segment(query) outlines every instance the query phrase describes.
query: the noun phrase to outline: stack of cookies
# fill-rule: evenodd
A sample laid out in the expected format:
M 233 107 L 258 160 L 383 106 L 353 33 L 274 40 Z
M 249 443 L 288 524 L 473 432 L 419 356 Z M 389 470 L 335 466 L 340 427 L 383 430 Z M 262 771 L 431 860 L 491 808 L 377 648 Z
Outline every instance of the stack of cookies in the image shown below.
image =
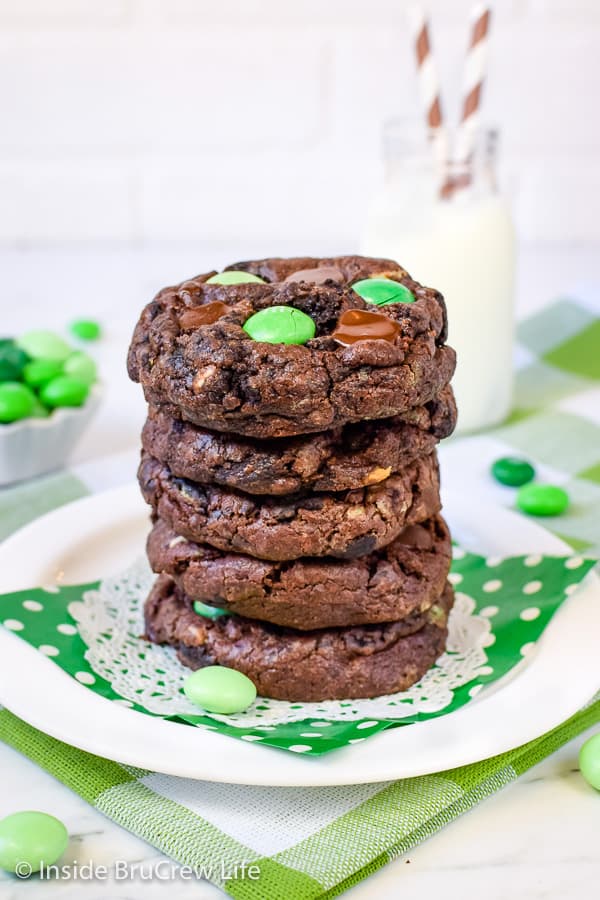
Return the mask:
M 453 430 L 457 416 L 450 383 L 455 364 L 454 351 L 446 345 L 446 312 L 441 294 L 414 281 L 406 271 L 390 260 L 350 257 L 273 259 L 240 263 L 163 290 L 143 311 L 131 343 L 128 365 L 131 379 L 141 382 L 150 409 L 143 431 L 139 484 L 154 517 L 146 551 L 158 577 L 145 606 L 147 638 L 174 647 L 183 663 L 194 669 L 217 663 L 246 673 L 262 696 L 298 701 L 370 697 L 404 690 L 423 676 L 444 650 L 453 595 L 447 579 L 451 555 L 450 535 L 441 514 L 436 444 Z

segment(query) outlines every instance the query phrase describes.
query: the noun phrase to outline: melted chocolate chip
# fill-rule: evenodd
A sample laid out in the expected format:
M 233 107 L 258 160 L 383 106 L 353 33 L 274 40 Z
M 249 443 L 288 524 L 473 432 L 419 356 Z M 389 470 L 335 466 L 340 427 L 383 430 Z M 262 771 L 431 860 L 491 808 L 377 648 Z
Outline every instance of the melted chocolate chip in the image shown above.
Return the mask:
M 332 334 L 332 339 L 345 346 L 364 340 L 386 340 L 392 343 L 401 330 L 399 324 L 385 315 L 364 310 L 351 309 L 344 312 L 339 319 L 335 330 Z
M 227 313 L 229 309 L 226 304 L 219 301 L 215 301 L 202 306 L 189 308 L 182 313 L 179 319 L 180 327 L 184 330 L 191 330 L 199 327 L 203 325 L 212 324 Z
M 328 281 L 340 282 L 344 281 L 343 273 L 337 267 L 329 266 L 325 266 L 316 268 L 301 270 L 294 272 L 285 278 L 284 282 L 306 282 L 314 284 L 322 284 Z
M 427 529 L 420 525 L 409 525 L 402 531 L 396 540 L 402 544 L 414 547 L 419 550 L 432 550 L 434 542 L 432 537 Z

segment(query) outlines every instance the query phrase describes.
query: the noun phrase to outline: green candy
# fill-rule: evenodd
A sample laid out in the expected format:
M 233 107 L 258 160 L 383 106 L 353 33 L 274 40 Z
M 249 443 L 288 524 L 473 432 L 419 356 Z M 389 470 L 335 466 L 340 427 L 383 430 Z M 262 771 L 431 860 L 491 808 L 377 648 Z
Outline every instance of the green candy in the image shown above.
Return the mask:
M 71 323 L 69 327 L 72 334 L 78 339 L 86 341 L 96 341 L 101 335 L 102 330 L 100 325 L 97 321 L 81 319 Z
M 594 788 L 600 792 L 600 733 L 594 735 L 590 738 L 582 745 L 579 756 L 579 764 L 581 773 L 584 779 Z
M 518 487 L 532 481 L 535 476 L 535 471 L 532 465 L 526 460 L 515 457 L 504 457 L 496 460 L 491 467 L 491 472 L 494 478 L 500 483 L 507 486 Z
M 252 681 L 245 675 L 233 669 L 219 666 L 209 666 L 198 670 L 186 678 L 183 688 L 185 694 L 191 702 L 207 711 L 222 714 L 231 714 L 243 711 L 251 705 L 256 698 L 256 688 Z
M 567 508 L 569 504 L 569 496 L 563 489 L 557 486 L 538 484 L 527 484 L 520 488 L 517 494 L 517 506 L 524 512 L 530 515 L 543 516 L 556 516 L 562 514 Z
M 0 342 L 0 382 L 7 381 L 15 381 L 20 379 L 28 360 L 27 354 L 10 339 L 5 339 Z
M 63 364 L 62 370 L 65 375 L 75 378 L 89 385 L 93 384 L 96 380 L 97 376 L 97 368 L 95 362 L 88 354 L 78 351 L 71 354 Z
M 63 407 L 80 407 L 85 401 L 89 392 L 89 385 L 85 382 L 79 379 L 65 375 L 61 375 L 48 382 L 40 391 L 40 398 L 43 404 L 50 408 Z
M 70 355 L 72 351 L 68 344 L 58 335 L 52 332 L 43 330 L 32 330 L 16 340 L 17 345 L 30 357 L 34 359 L 42 358 L 48 360 L 63 361 Z
M 352 289 L 363 299 L 367 302 L 380 306 L 397 303 L 411 303 L 415 302 L 415 298 L 411 291 L 402 284 L 391 279 L 375 278 L 368 278 L 352 284 Z
M 40 811 L 23 811 L 9 815 L 0 821 L 0 868 L 24 878 L 44 867 L 52 865 L 61 857 L 68 845 L 68 833 L 63 823 L 53 816 Z
M 28 417 L 32 414 L 37 402 L 35 395 L 26 385 L 18 382 L 5 382 L 0 385 L 0 423 L 7 424 Z
M 193 608 L 196 613 L 201 616 L 210 619 L 216 619 L 224 615 L 230 615 L 227 610 L 205 604 L 200 601 L 194 601 Z
M 264 279 L 251 273 L 241 271 L 234 270 L 222 272 L 210 277 L 205 283 L 208 284 L 233 285 L 248 283 L 265 283 Z
M 63 368 L 62 363 L 56 360 L 39 358 L 32 360 L 27 363 L 22 373 L 24 382 L 33 389 L 39 389 L 62 372 Z
M 303 344 L 314 337 L 316 329 L 314 321 L 302 311 L 289 306 L 273 306 L 264 309 L 254 314 L 245 322 L 243 329 L 253 340 L 267 343 L 298 344 Z

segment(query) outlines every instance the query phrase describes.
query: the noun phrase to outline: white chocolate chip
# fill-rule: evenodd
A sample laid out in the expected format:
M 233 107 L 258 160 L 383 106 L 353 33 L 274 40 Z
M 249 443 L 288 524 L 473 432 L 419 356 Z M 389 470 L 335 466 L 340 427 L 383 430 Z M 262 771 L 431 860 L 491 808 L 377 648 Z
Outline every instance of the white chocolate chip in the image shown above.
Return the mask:
M 194 377 L 192 385 L 194 392 L 198 393 L 202 388 L 206 382 L 216 374 L 217 370 L 216 366 L 211 364 L 203 369 L 199 370 L 195 377 Z

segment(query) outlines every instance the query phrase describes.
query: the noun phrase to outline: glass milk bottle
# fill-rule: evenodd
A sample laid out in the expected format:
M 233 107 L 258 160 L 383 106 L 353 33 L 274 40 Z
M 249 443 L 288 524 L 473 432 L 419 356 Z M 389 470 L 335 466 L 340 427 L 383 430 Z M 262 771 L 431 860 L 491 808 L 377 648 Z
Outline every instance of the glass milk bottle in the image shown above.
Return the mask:
M 443 173 L 437 165 L 423 126 L 396 120 L 386 124 L 384 131 L 385 183 L 371 204 L 360 250 L 366 255 L 388 257 L 398 261 L 419 283 L 439 289 L 446 299 L 449 323 L 449 342 L 457 351 L 457 369 L 453 381 L 459 413 L 457 431 L 468 432 L 496 424 L 507 416 L 511 407 L 513 379 L 513 350 L 515 239 L 510 207 L 507 198 L 498 191 L 495 175 L 496 151 L 496 134 L 490 131 L 480 134 L 470 161 L 465 164 L 445 164 Z

